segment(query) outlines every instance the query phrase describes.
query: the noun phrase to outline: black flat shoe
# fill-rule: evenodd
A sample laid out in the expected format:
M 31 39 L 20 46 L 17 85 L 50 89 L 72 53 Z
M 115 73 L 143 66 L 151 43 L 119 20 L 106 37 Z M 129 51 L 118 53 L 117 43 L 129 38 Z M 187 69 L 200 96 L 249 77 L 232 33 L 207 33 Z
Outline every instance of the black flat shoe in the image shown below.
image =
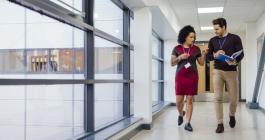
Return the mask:
M 222 124 L 218 124 L 216 131 L 216 133 L 223 133 L 224 131 L 224 125 Z
M 179 116 L 178 119 L 178 125 L 180 126 L 183 122 L 183 118 L 185 115 L 185 111 L 183 111 L 183 116 Z
M 229 124 L 231 128 L 234 128 L 236 124 L 235 116 L 230 116 L 230 119 Z
M 185 125 L 184 129 L 191 132 L 193 131 L 193 129 L 190 123 L 189 123 L 185 124 Z

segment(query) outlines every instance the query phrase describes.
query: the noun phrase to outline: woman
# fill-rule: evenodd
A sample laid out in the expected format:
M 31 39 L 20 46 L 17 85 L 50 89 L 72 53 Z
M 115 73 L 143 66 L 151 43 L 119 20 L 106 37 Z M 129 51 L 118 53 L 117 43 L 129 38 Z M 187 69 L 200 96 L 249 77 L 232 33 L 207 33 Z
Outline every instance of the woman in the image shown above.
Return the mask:
M 174 48 L 172 52 L 171 61 L 171 65 L 173 66 L 177 65 L 178 67 L 177 68 L 175 80 L 175 85 L 176 99 L 177 107 L 179 114 L 178 121 L 178 125 L 181 125 L 183 122 L 183 116 L 185 115 L 185 111 L 183 111 L 184 102 L 184 98 L 186 95 L 186 119 L 185 130 L 192 132 L 194 130 L 193 129 L 190 123 L 193 110 L 193 95 L 197 95 L 198 85 L 198 73 L 197 68 L 196 61 L 198 61 L 199 65 L 204 65 L 205 57 L 207 52 L 206 50 L 201 52 L 200 48 L 194 45 L 193 44 L 195 40 L 196 36 L 195 35 L 195 31 L 193 27 L 188 25 L 188 26 L 183 27 L 180 31 L 178 37 L 178 41 L 179 45 Z

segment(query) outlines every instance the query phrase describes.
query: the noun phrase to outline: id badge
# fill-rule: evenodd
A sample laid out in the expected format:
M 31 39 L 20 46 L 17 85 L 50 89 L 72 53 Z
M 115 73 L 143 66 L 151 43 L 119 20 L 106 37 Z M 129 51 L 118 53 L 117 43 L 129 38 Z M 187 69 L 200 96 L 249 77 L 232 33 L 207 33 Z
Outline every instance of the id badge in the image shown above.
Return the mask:
M 188 68 L 192 66 L 191 65 L 188 61 L 186 65 L 185 63 L 185 68 L 188 69 Z

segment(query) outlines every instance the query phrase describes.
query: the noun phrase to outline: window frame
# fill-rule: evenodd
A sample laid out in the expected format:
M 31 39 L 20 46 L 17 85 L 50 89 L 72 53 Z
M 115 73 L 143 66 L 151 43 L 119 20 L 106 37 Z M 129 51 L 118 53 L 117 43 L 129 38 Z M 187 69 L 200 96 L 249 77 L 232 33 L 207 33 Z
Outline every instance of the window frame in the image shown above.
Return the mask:
M 9 0 L 9 1 L 49 17 L 61 22 L 77 28 L 83 30 L 85 34 L 84 51 L 84 58 L 85 62 L 84 69 L 85 79 L 79 80 L 81 79 L 0 79 L 0 85 L 49 85 L 72 84 L 84 84 L 84 129 L 87 135 L 94 133 L 101 130 L 95 130 L 94 122 L 95 120 L 94 116 L 95 112 L 94 107 L 94 85 L 102 83 L 123 83 L 123 114 L 124 118 L 110 124 L 106 125 L 103 129 L 129 117 L 130 117 L 130 84 L 134 82 L 130 78 L 130 50 L 133 50 L 133 46 L 130 42 L 130 18 L 133 17 L 133 12 L 127 7 L 119 0 L 110 0 L 116 5 L 123 10 L 123 40 L 117 38 L 103 31 L 94 28 L 94 0 L 82 0 L 83 4 L 83 11 L 82 11 L 85 15 L 84 17 L 76 14 L 61 6 L 49 1 L 45 1 L 45 5 L 42 0 Z M 106 80 L 108 79 L 95 80 L 94 76 L 95 72 L 95 60 L 94 55 L 95 50 L 94 41 L 95 36 L 97 36 L 117 44 L 121 45 L 123 48 L 123 80 Z
M 158 102 L 152 104 L 153 108 L 163 102 L 164 102 L 164 42 L 162 38 L 155 32 L 155 30 L 152 31 L 152 36 L 159 41 L 159 52 L 158 50 L 159 56 L 156 56 L 152 54 L 152 60 L 157 61 L 159 64 L 158 74 L 158 78 L 157 80 L 153 80 L 152 78 L 152 83 L 154 83 L 158 84 Z

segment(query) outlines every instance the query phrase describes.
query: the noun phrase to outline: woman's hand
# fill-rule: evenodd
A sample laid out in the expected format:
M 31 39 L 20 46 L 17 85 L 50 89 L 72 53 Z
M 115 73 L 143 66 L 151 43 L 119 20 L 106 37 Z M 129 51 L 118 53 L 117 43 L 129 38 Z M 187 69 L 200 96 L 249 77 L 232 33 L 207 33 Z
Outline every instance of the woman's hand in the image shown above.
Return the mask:
M 185 60 L 188 59 L 190 55 L 187 53 L 183 53 L 185 54 L 182 54 L 177 57 L 174 55 L 171 56 L 171 66 L 174 66 L 178 64 L 181 60 Z
M 202 56 L 206 56 L 208 53 L 208 49 L 206 49 L 202 51 Z
M 185 60 L 189 58 L 191 56 L 187 53 L 183 53 L 185 54 L 181 54 L 179 57 L 180 60 Z

